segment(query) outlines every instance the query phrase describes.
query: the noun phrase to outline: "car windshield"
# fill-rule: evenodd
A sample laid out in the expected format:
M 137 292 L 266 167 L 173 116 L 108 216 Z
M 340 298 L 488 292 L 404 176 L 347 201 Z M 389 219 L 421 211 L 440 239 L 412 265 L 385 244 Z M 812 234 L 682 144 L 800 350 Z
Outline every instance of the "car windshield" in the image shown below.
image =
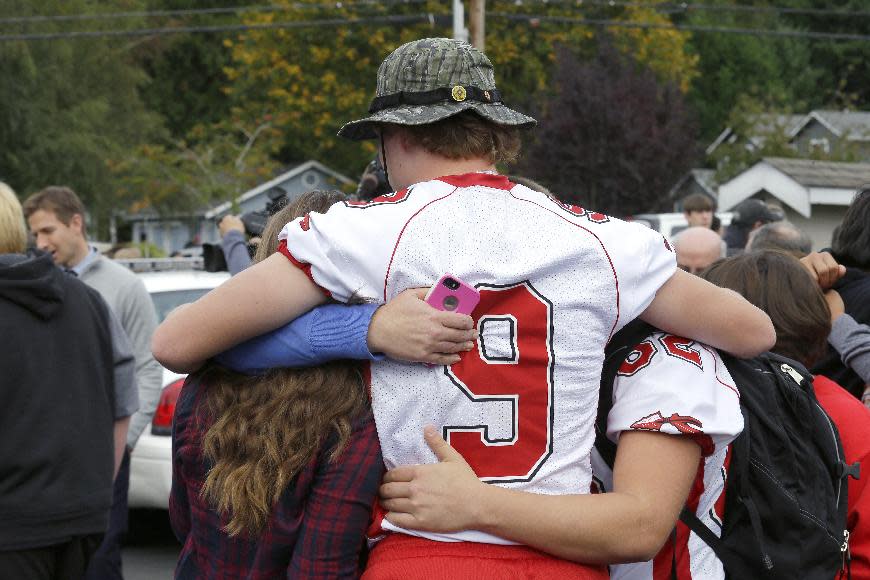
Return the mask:
M 208 292 L 210 289 L 205 288 L 201 289 L 191 289 L 157 292 L 151 294 L 159 322 L 162 322 L 165 318 L 172 310 L 181 305 L 193 302 Z

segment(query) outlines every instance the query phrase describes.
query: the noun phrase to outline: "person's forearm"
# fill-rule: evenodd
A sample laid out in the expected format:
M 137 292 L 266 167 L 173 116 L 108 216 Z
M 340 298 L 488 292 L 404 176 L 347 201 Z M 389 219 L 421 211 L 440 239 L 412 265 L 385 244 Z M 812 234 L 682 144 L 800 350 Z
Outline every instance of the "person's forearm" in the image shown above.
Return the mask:
M 545 551 L 556 556 L 578 562 L 597 563 L 616 563 L 648 560 L 654 556 L 664 541 L 649 513 L 651 506 L 645 504 L 643 498 L 619 493 L 553 496 L 525 493 L 488 485 L 481 494 L 470 501 L 477 506 L 477 529 L 501 537 Z
M 151 423 L 162 392 L 163 382 L 163 370 L 159 363 L 152 357 L 149 350 L 147 363 L 138 367 L 136 376 L 139 398 L 139 409 L 131 417 L 128 433 L 127 446 L 132 449 L 135 445 L 145 428 Z
M 866 383 L 870 383 L 870 327 L 858 323 L 849 314 L 842 314 L 833 323 L 831 332 L 828 339 L 830 343 L 839 353 L 844 363 L 852 369 Z
M 236 230 L 229 230 L 222 238 L 221 245 L 227 265 L 227 269 L 231 275 L 235 275 L 249 267 L 252 263 L 244 233 Z
M 233 277 L 195 302 L 174 312 L 158 327 L 151 344 L 156 359 L 169 369 L 181 373 L 189 373 L 201 367 L 207 359 L 243 341 L 279 327 L 325 301 L 326 297 L 303 272 L 294 266 L 282 255 L 276 254 Z
M 136 284 L 130 284 L 123 296 L 120 319 L 124 321 L 124 329 L 131 343 L 135 359 L 135 380 L 139 401 L 139 408 L 131 417 L 127 438 L 127 446 L 132 449 L 146 426 L 150 424 L 159 401 L 163 385 L 163 369 L 153 356 L 151 350 L 151 340 L 157 326 L 158 321 L 153 302 L 144 285 L 138 280 Z
M 316 308 L 280 328 L 240 344 L 216 356 L 216 362 L 235 371 L 247 374 L 261 374 L 272 368 L 315 366 L 331 360 L 343 359 L 375 360 L 382 358 L 369 352 L 366 339 L 372 316 L 378 305 L 366 304 L 350 306 L 331 304 Z
M 765 313 L 731 290 L 718 287 L 698 277 L 678 270 L 671 279 L 661 287 L 654 300 L 641 316 L 643 320 L 664 331 L 703 342 L 739 357 L 752 357 L 772 348 L 777 338 L 771 320 Z
M 126 449 L 127 437 L 127 432 L 130 420 L 130 416 L 117 419 L 114 423 L 113 431 L 114 443 L 114 462 L 113 479 L 117 476 L 124 453 Z
M 443 440 L 433 426 L 424 429 L 424 437 L 440 463 L 397 467 L 386 473 L 380 492 L 381 503 L 393 524 L 410 529 L 443 533 L 467 530 L 478 530 L 533 547 L 554 555 L 579 562 L 609 563 L 650 559 L 666 541 L 685 502 L 698 467 L 700 448 L 692 439 L 642 431 L 622 432 L 613 471 L 613 492 L 603 494 L 545 495 L 507 489 L 481 482 L 459 453 Z
M 650 560 L 666 541 L 685 502 L 700 459 L 700 449 L 691 439 L 649 432 L 623 432 L 620 438 L 613 474 L 613 491 L 608 493 L 561 496 L 545 496 L 514 491 L 490 486 L 478 501 L 471 500 L 483 531 L 535 547 L 552 554 L 576 561 L 594 563 L 615 563 Z

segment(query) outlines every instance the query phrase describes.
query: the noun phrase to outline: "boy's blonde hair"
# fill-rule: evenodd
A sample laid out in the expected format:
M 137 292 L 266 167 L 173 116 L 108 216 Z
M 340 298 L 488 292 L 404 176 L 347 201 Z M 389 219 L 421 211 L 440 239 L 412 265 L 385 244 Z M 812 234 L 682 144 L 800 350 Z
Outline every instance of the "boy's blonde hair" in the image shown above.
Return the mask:
M 27 231 L 21 205 L 15 193 L 7 184 L 0 182 L 0 254 L 15 253 L 24 253 L 27 243 Z

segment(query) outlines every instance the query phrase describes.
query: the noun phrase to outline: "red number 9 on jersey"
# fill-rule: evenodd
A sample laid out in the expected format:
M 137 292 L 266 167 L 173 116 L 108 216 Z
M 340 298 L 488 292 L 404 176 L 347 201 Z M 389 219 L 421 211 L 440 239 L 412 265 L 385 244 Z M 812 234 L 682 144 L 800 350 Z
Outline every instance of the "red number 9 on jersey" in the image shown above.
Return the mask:
M 475 321 L 481 333 L 480 343 L 484 342 L 482 325 L 492 321 L 504 322 L 509 330 L 510 352 L 508 356 L 488 357 L 485 344 L 479 344 L 479 348 L 466 353 L 460 362 L 444 369 L 445 373 L 470 400 L 480 404 L 496 401 L 510 401 L 512 406 L 512 423 L 510 436 L 501 439 L 491 436 L 489 425 L 444 425 L 443 436 L 465 458 L 478 476 L 485 481 L 516 482 L 530 481 L 552 452 L 553 391 L 552 304 L 526 281 L 515 285 L 502 287 L 479 285 L 480 302 L 475 311 Z

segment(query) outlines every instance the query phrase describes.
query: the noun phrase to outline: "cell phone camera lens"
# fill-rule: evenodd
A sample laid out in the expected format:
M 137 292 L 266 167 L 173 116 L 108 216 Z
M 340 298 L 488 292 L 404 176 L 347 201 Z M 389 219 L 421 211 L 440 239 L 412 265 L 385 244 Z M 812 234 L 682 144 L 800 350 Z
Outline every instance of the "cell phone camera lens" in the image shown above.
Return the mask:
M 451 278 L 447 278 L 444 280 L 444 284 L 448 289 L 453 290 L 455 290 L 459 288 L 460 284 L 455 280 Z

